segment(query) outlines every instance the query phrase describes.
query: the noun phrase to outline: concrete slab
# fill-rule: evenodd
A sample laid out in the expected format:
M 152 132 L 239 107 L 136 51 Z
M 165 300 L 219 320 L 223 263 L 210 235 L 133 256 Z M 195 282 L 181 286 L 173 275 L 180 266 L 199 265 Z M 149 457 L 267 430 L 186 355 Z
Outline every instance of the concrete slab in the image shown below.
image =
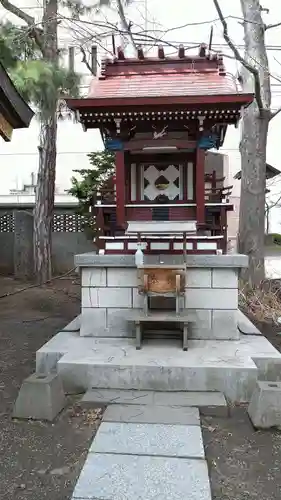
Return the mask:
M 80 330 L 81 322 L 81 314 L 78 315 L 78 316 L 73 319 L 70 323 L 63 328 L 63 331 L 77 332 Z
M 181 500 L 185 499 L 192 500 L 211 500 L 211 494 L 208 476 L 208 471 L 206 462 L 202 460 L 141 456 L 108 454 L 100 454 L 90 453 L 87 459 L 73 494 L 72 500 L 130 500 L 134 499 L 145 500 Z
M 273 359 L 273 360 L 261 358 L 256 358 L 255 356 L 254 361 L 258 368 L 258 379 L 262 381 L 281 381 L 281 359 Z
M 248 256 L 240 254 L 214 255 L 186 255 L 185 262 L 187 267 L 199 268 L 204 267 L 217 268 L 240 268 L 248 266 Z M 99 267 L 104 268 L 114 267 L 118 268 L 127 267 L 135 267 L 134 255 L 99 255 L 94 252 L 88 252 L 90 253 L 79 254 L 75 255 L 74 261 L 76 267 Z M 162 257 L 165 265 L 166 263 L 162 255 L 151 255 L 146 257 L 146 261 L 145 264 L 154 264 L 162 262 Z M 166 261 L 171 259 L 168 258 L 173 256 L 166 255 Z M 183 257 L 179 255 L 181 263 L 183 263 Z
M 35 373 L 30 376 L 23 382 L 14 406 L 13 415 L 14 418 L 35 419 L 52 421 L 63 408 L 65 404 L 65 397 L 62 386 L 61 380 L 57 374 L 42 375 Z
M 247 317 L 242 311 L 238 310 L 237 313 L 238 328 L 241 333 L 245 335 L 263 335 Z
M 168 425 L 162 424 L 148 424 L 126 423 L 103 422 L 98 429 L 96 436 L 90 448 L 90 452 L 157 456 L 162 456 L 184 458 L 194 458 L 201 459 L 205 458 L 201 429 L 199 426 Z
M 154 405 L 154 391 L 123 390 L 113 389 L 89 389 L 83 396 L 80 403 L 83 407 L 88 405 L 90 407 L 95 406 L 97 407 L 110 405 L 114 404 L 141 405 Z
M 223 394 L 218 392 L 208 392 L 204 391 L 198 392 L 193 391 L 171 392 L 126 390 L 100 389 L 99 390 L 91 389 L 85 393 L 81 400 L 81 406 L 96 407 L 111 405 L 121 405 L 119 404 L 146 406 L 161 407 L 165 407 L 165 413 L 168 408 L 178 409 L 176 407 L 180 410 L 184 408 L 190 409 L 199 408 L 201 413 L 205 415 L 228 416 L 228 408 L 226 400 Z
M 278 426 L 279 428 L 281 425 L 281 382 L 272 382 L 258 381 L 250 401 L 248 409 L 248 413 L 253 424 L 257 428 L 262 428 L 264 429 Z
M 201 414 L 212 416 L 228 416 L 228 406 L 224 395 L 220 392 L 190 391 L 186 392 L 173 392 L 167 393 L 159 392 L 155 392 L 154 401 L 154 405 L 168 405 L 174 407 L 195 407 L 199 408 Z
M 85 390 L 91 387 L 99 389 L 105 388 L 168 391 L 218 391 L 223 393 L 232 401 L 248 401 L 252 393 L 257 376 L 257 368 L 249 356 L 241 355 L 235 341 L 226 342 L 204 341 L 190 341 L 188 352 L 183 352 L 179 344 L 174 341 L 151 341 L 144 345 L 142 351 L 136 351 L 134 341 L 129 339 L 112 339 L 110 343 L 105 339 L 97 339 L 101 341 L 95 344 L 94 348 L 90 349 L 83 353 L 69 353 L 58 361 L 57 368 L 62 377 L 66 393 Z
M 151 340 L 144 342 L 142 351 L 136 351 L 134 339 L 81 337 L 76 332 L 60 332 L 37 352 L 37 369 L 48 370 L 59 370 L 63 380 L 65 390 L 69 392 L 84 391 L 92 387 L 101 388 L 174 391 L 220 391 L 232 402 L 247 402 L 252 394 L 259 371 L 254 361 L 257 358 L 265 374 L 268 366 L 281 360 L 281 354 L 262 336 L 245 335 L 236 341 L 190 340 L 188 352 L 182 352 L 180 342 L 163 340 Z
M 86 346 L 84 341 L 83 346 L 81 346 L 79 332 L 69 331 L 63 331 L 58 333 L 39 349 L 36 353 L 36 372 L 46 374 L 57 370 L 57 363 L 62 356 L 67 353 L 79 348 L 80 345 L 83 352 Z
M 177 408 L 168 406 L 164 408 L 161 406 L 128 405 L 122 405 L 116 404 L 114 405 L 109 405 L 106 409 L 103 415 L 103 422 L 112 422 L 135 423 L 158 424 L 192 425 L 200 426 L 200 420 L 199 411 L 197 408 L 187 407 L 183 407 Z

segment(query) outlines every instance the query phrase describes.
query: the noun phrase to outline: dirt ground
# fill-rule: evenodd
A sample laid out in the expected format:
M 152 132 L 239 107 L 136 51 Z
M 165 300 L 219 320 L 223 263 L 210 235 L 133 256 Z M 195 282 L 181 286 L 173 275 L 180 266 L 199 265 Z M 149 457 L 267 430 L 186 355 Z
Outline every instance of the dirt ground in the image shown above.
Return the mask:
M 0 298 L 0 479 L 0 500 L 69 500 L 92 439 L 99 424 L 96 412 L 82 410 L 74 398 L 69 398 L 67 407 L 59 416 L 54 423 L 12 420 L 11 415 L 13 404 L 23 379 L 35 370 L 35 351 L 79 313 L 80 299 L 79 284 L 69 279 L 56 281 L 48 287 L 31 289 L 6 298 Z M 0 296 L 26 286 L 9 278 L 0 278 Z
M 80 408 L 75 398 L 69 398 L 67 407 L 53 423 L 12 420 L 11 415 L 13 404 L 22 380 L 35 370 L 35 351 L 79 313 L 80 303 L 80 285 L 72 279 L 57 280 L 49 286 L 41 288 L 33 288 L 5 298 L 1 298 L 4 294 L 27 286 L 8 278 L 0 278 L 0 476 L 0 498 L 4 500 L 70 500 L 73 489 L 86 455 L 90 443 L 100 422 L 100 415 L 93 411 L 85 411 Z M 204 441 L 210 472 L 213 496 L 213 500 L 281 500 L 281 432 L 277 431 L 264 432 L 254 430 L 247 416 L 246 407 L 232 408 L 231 418 L 204 417 L 203 422 Z M 269 328 L 264 332 L 275 346 L 281 350 L 281 338 L 276 331 Z
M 247 414 L 246 406 L 231 408 L 230 418 L 204 417 L 202 426 L 205 449 L 208 462 L 212 488 L 213 500 L 276 500 L 281 498 L 281 430 L 261 431 L 255 431 Z M 256 322 L 256 325 L 274 346 L 281 353 L 281 327 Z
M 238 407 L 232 409 L 230 418 L 203 417 L 203 437 L 211 481 L 213 500 L 280 500 L 281 496 L 281 433 L 277 431 L 255 431 L 247 415 L 246 408 Z

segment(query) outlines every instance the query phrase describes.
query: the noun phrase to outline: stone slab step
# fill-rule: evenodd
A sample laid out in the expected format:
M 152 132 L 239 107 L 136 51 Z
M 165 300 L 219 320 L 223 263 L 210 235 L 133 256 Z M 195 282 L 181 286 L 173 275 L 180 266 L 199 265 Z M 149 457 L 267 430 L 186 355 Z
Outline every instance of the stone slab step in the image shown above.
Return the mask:
M 183 352 L 178 342 L 165 340 L 152 340 L 144 344 L 140 351 L 136 350 L 135 339 L 115 338 L 100 339 L 96 338 L 84 338 L 77 336 L 78 343 L 71 342 L 71 348 L 69 352 L 61 357 L 62 349 L 56 350 L 55 357 L 60 352 L 60 360 L 55 362 L 57 370 L 62 379 L 65 393 L 81 393 L 91 388 L 100 389 L 130 389 L 146 391 L 216 391 L 224 393 L 231 402 L 248 402 L 257 378 L 258 369 L 251 357 L 255 354 L 259 354 L 262 358 L 281 358 L 281 356 L 265 338 L 245 336 L 242 341 L 200 341 L 190 340 L 188 352 Z M 42 356 L 45 357 L 45 366 L 52 364 L 54 344 L 48 348 L 49 354 L 45 351 L 40 353 L 41 360 L 38 365 L 42 364 Z M 61 332 L 68 336 L 72 332 Z M 251 346 L 254 340 L 255 349 Z
M 160 456 L 186 458 L 205 459 L 201 428 L 197 426 L 167 425 L 161 424 L 147 424 L 103 422 L 100 426 L 93 442 L 90 448 L 90 452 L 117 454 Z
M 124 405 L 114 404 L 107 407 L 103 415 L 103 422 L 112 422 L 135 423 L 158 424 L 190 425 L 200 425 L 200 417 L 198 408 L 192 407 L 182 407 L 178 408 L 174 407 L 150 406 L 138 405 Z
M 174 392 L 146 391 L 114 389 L 90 389 L 85 393 L 80 402 L 82 406 L 93 407 L 106 406 L 111 404 L 142 405 L 156 406 L 175 407 L 198 407 L 202 415 L 228 416 L 228 408 L 226 400 L 223 394 L 219 392 L 209 392 L 205 391 L 191 392 Z
M 107 454 L 99 453 L 89 453 L 74 491 L 72 500 L 84 499 L 91 500 L 130 500 L 134 499 L 145 500 L 177 500 L 181 499 L 196 500 L 211 500 L 211 494 L 206 460 L 148 456 Z

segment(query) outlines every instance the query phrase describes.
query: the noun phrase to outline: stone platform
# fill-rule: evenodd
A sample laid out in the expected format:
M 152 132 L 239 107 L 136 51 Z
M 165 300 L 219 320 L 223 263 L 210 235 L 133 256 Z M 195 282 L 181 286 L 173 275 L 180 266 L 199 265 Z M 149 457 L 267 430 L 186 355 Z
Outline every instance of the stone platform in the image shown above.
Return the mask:
M 124 338 L 105 338 L 81 337 L 78 331 L 62 331 L 56 335 L 38 351 L 36 356 L 37 372 L 42 373 L 58 371 L 62 378 L 65 391 L 69 393 L 77 393 L 93 388 L 126 389 L 168 391 L 221 391 L 231 402 L 249 402 L 257 379 L 268 380 L 268 373 L 280 373 L 281 354 L 261 335 L 241 335 L 239 340 L 226 341 L 212 340 L 190 340 L 188 352 L 182 352 L 180 341 L 174 340 L 151 340 L 144 342 L 142 351 L 136 351 L 134 339 Z
M 152 266 L 168 266 L 180 265 L 185 267 L 185 291 L 180 300 L 180 309 L 185 310 L 185 314 L 193 317 L 190 327 L 190 335 L 193 340 L 235 340 L 239 339 L 237 310 L 238 306 L 238 284 L 239 270 L 248 265 L 248 257 L 244 255 L 187 255 L 184 261 L 182 255 L 169 255 L 145 255 L 145 265 Z M 140 291 L 142 280 L 136 267 L 134 255 L 98 255 L 93 252 L 75 256 L 75 264 L 81 271 L 81 322 L 80 335 L 96 337 L 134 337 L 133 323 L 128 321 L 128 316 L 133 312 L 138 312 L 143 309 L 144 299 Z M 174 307 L 159 303 L 160 298 L 158 296 L 156 309 L 167 310 Z

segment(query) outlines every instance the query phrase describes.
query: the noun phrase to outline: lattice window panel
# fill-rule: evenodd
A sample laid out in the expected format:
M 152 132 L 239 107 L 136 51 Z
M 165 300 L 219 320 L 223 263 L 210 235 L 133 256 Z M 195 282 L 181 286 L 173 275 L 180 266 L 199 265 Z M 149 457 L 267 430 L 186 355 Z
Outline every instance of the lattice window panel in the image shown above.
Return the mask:
M 4 215 L 0 215 L 0 232 L 14 232 L 15 228 L 14 215 L 12 214 L 2 214 Z
M 180 199 L 180 194 L 181 190 L 180 183 L 180 165 L 162 165 L 145 165 L 143 168 L 143 199 L 146 201 L 156 201 L 159 195 L 163 195 L 167 197 L 168 201 L 176 201 Z
M 53 221 L 53 226 L 52 228 L 53 232 L 80 232 L 84 231 L 84 218 L 82 215 L 78 214 L 54 214 Z

